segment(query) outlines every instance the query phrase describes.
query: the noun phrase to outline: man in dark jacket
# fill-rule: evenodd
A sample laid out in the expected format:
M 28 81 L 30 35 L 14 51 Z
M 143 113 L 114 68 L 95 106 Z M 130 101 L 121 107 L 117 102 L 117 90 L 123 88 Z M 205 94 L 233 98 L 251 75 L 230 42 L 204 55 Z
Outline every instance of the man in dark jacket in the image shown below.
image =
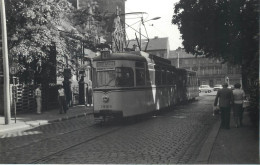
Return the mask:
M 222 89 L 218 90 L 217 94 L 215 99 L 214 106 L 218 106 L 217 105 L 219 101 L 219 106 L 221 113 L 221 127 L 224 128 L 229 129 L 230 127 L 230 112 L 233 102 L 233 95 L 232 90 L 227 88 L 228 86 L 228 84 L 226 83 L 222 85 L 223 87 Z

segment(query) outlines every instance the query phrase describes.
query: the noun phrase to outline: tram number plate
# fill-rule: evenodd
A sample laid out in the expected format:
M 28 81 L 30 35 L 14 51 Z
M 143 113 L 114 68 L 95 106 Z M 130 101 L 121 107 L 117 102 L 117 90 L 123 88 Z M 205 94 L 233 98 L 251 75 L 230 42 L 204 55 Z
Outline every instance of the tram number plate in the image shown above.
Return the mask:
M 112 105 L 101 105 L 101 109 L 111 109 L 112 107 Z

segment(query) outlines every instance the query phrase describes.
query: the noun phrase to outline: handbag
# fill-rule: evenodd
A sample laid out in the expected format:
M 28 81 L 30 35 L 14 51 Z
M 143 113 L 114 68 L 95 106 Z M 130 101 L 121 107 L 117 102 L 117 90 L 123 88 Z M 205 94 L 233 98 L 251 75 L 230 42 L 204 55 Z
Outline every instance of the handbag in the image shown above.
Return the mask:
M 245 108 L 249 107 L 250 103 L 250 101 L 248 100 L 243 100 L 243 105 L 242 103 L 243 108 Z
M 220 113 L 220 110 L 218 105 L 216 106 L 213 105 L 213 116 Z

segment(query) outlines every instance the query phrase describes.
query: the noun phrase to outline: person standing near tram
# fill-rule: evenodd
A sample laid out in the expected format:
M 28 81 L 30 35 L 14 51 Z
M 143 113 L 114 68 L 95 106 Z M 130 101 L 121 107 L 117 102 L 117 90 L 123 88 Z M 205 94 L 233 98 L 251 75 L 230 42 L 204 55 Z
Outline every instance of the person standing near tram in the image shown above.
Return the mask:
M 63 89 L 62 85 L 60 85 L 58 91 L 58 99 L 60 108 L 59 111 L 60 114 L 68 112 L 67 111 L 66 100 L 64 88 Z
M 41 114 L 42 104 L 42 93 L 40 87 L 42 86 L 38 85 L 37 86 L 37 87 L 35 91 L 35 95 L 37 107 L 37 114 Z

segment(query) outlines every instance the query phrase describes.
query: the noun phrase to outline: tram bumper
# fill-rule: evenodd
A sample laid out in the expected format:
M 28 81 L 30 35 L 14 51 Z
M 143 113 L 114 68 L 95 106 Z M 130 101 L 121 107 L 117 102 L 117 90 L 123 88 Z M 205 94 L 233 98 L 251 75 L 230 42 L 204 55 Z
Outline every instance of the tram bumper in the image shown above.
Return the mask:
M 100 110 L 96 112 L 94 112 L 94 118 L 108 117 L 121 118 L 123 117 L 123 113 L 122 111 L 108 110 Z

